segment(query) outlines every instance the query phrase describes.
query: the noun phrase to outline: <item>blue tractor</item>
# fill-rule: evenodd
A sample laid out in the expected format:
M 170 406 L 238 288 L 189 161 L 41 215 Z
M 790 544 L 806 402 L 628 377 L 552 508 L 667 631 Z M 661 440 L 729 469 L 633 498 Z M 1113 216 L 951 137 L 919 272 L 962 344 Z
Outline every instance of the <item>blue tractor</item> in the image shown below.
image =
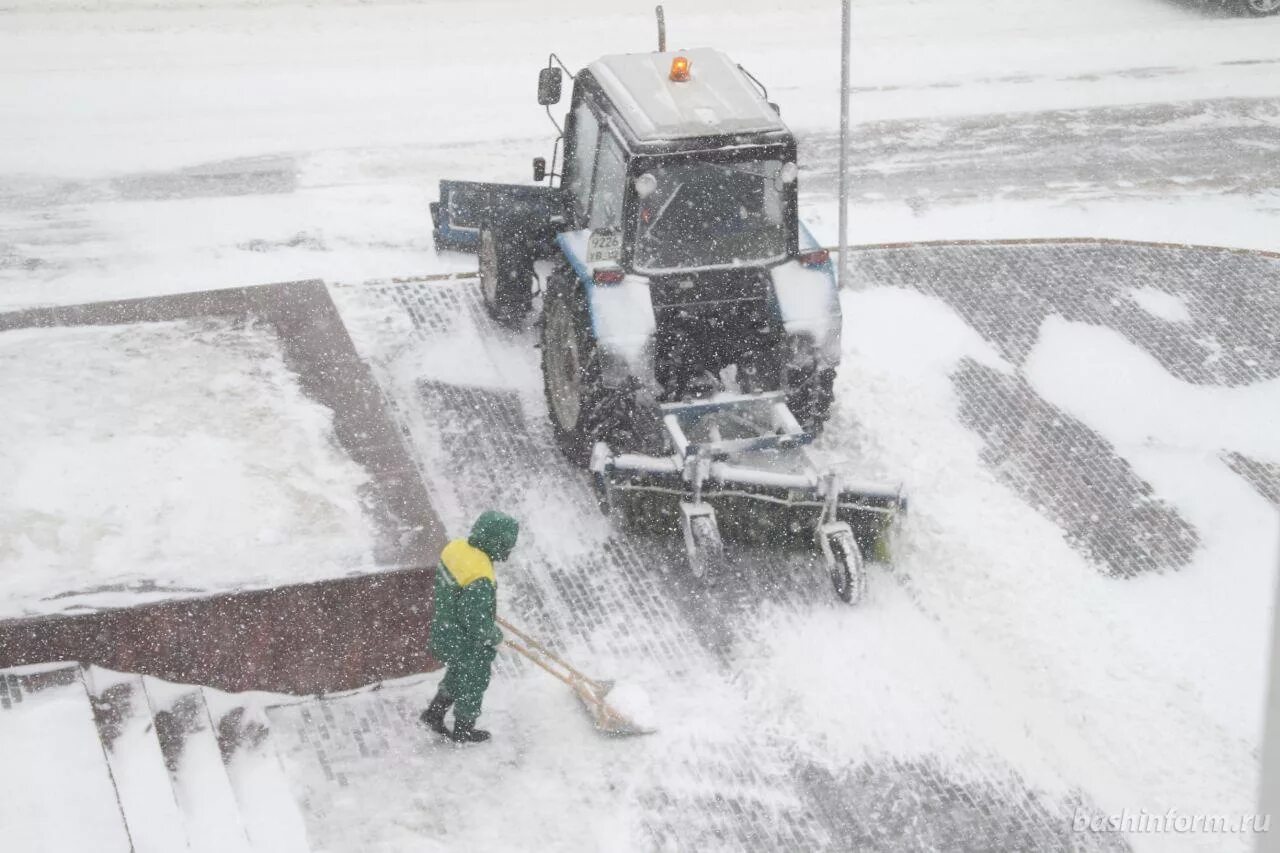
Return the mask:
M 568 458 L 592 470 L 603 506 L 629 519 L 666 507 L 682 531 L 694 575 L 708 578 L 722 557 L 721 523 L 742 532 L 801 533 L 824 553 L 840 597 L 853 601 L 862 594 L 862 558 L 906 503 L 897 487 L 846 483 L 813 467 L 803 449 L 827 422 L 841 350 L 841 312 L 831 260 L 797 218 L 797 142 L 757 80 L 719 50 L 694 50 L 605 56 L 574 74 L 570 106 L 550 161 L 534 159 L 534 186 L 443 180 L 432 214 L 437 247 L 476 251 L 485 307 L 500 323 L 523 324 L 541 293 L 541 355 L 547 407 L 558 443 Z M 565 66 L 553 55 L 539 76 L 538 101 L 549 109 L 560 101 Z M 548 274 L 538 275 L 537 260 L 552 260 Z

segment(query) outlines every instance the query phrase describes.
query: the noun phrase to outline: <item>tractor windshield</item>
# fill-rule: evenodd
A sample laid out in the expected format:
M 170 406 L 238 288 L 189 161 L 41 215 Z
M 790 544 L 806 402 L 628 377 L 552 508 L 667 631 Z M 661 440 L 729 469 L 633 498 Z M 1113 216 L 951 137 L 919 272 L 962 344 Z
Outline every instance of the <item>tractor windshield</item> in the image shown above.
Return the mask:
M 719 163 L 698 161 L 657 164 L 651 171 L 656 183 L 646 178 L 648 194 L 638 199 L 633 264 L 638 271 L 657 272 L 703 267 L 745 264 L 779 259 L 786 256 L 787 234 L 784 222 L 786 195 L 791 187 L 782 180 L 782 162 L 778 160 Z

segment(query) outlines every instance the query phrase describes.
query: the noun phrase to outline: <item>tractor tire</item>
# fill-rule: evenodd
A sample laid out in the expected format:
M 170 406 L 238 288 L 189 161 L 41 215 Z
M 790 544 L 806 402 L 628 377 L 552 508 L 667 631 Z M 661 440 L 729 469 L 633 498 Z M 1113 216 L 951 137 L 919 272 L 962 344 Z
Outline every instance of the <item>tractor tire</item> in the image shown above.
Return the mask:
M 532 250 L 521 233 L 499 221 L 486 223 L 481 226 L 478 254 L 479 275 L 484 304 L 490 316 L 503 325 L 519 325 L 531 310 L 534 272 Z
M 835 370 L 830 368 L 813 367 L 789 371 L 787 402 L 790 409 L 800 425 L 815 436 L 820 435 L 829 416 L 834 397 Z
M 694 548 L 688 555 L 688 563 L 691 575 L 696 583 L 705 586 L 713 585 L 724 571 L 726 563 L 724 544 L 715 522 L 711 517 L 700 516 L 692 519 L 691 532 L 694 542 Z
M 858 604 L 867 592 L 867 575 L 863 556 L 859 547 L 851 534 L 846 533 L 835 537 L 829 542 L 835 564 L 831 570 L 831 578 L 837 596 L 846 604 Z
M 613 451 L 661 454 L 666 448 L 657 406 L 644 403 L 636 387 L 625 389 L 607 387 L 603 382 L 600 352 L 592 330 L 584 298 L 571 272 L 559 271 L 552 276 L 543 307 L 541 345 L 544 393 L 556 441 L 563 454 L 576 465 L 587 467 L 595 442 L 605 441 Z

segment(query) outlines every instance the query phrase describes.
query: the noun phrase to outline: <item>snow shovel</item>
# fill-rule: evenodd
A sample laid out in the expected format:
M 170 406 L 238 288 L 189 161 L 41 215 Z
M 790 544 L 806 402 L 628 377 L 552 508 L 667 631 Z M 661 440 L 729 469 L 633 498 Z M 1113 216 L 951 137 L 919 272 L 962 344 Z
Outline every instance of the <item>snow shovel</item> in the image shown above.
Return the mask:
M 594 679 L 587 676 L 556 655 L 532 637 L 498 617 L 497 622 L 504 629 L 522 640 L 523 644 L 504 638 L 504 644 L 569 686 L 576 694 L 591 718 L 597 730 L 605 734 L 619 736 L 649 734 L 657 730 L 641 724 L 611 705 L 605 698 L 614 685 L 613 681 Z

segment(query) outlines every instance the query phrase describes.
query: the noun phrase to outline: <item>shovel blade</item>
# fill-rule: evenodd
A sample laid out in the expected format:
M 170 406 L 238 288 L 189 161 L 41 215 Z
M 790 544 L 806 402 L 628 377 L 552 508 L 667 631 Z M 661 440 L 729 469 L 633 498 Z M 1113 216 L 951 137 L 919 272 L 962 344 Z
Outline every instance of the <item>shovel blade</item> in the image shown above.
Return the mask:
M 580 679 L 574 678 L 573 689 L 590 717 L 596 729 L 605 734 L 623 736 L 650 734 L 657 730 L 642 725 L 623 714 L 606 701 L 605 697 L 615 682 Z

